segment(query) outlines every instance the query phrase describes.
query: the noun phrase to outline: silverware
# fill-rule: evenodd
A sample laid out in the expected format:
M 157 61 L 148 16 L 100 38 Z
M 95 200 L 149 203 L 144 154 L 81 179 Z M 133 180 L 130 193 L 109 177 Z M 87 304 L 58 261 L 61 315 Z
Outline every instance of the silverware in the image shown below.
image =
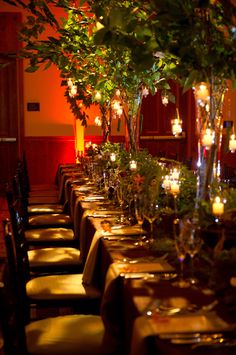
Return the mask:
M 236 347 L 236 339 L 224 337 L 224 336 L 215 337 L 211 335 L 207 335 L 209 336 L 203 336 L 199 337 L 199 341 L 195 344 L 193 344 L 191 348 L 194 349 L 202 346 L 225 347 Z

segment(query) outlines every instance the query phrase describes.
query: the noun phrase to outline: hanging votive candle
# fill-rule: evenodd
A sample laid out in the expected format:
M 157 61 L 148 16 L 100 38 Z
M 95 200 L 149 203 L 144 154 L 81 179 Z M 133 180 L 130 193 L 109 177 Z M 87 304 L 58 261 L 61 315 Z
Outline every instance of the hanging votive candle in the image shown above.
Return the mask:
M 71 85 L 73 86 L 69 87 L 69 95 L 70 97 L 74 97 L 77 93 L 77 86 L 75 85 Z
M 67 80 L 67 84 L 70 89 L 73 85 L 73 82 L 71 78 L 68 78 Z
M 174 136 L 177 136 L 181 134 L 182 132 L 182 121 L 177 119 L 173 119 L 171 122 L 172 126 L 172 132 Z
M 149 94 L 149 89 L 148 91 L 147 87 L 145 87 L 142 89 L 142 93 L 143 97 L 145 97 L 146 98 Z
M 177 168 L 174 168 L 171 172 L 171 179 L 175 180 L 179 180 L 180 172 Z
M 137 170 L 137 162 L 135 160 L 131 160 L 129 164 L 130 170 L 133 171 Z
M 123 113 L 123 110 L 120 100 L 113 100 L 112 104 L 112 108 L 115 114 L 115 116 L 117 115 L 119 117 L 121 117 Z M 115 118 L 117 117 L 113 117 Z
M 171 120 L 172 130 L 173 135 L 175 136 L 179 136 L 182 132 L 182 121 L 179 116 L 179 112 L 177 108 L 176 110 L 177 114 L 177 117 L 175 119 Z
M 213 215 L 217 216 L 217 217 L 221 216 L 224 212 L 224 204 L 219 196 L 216 196 L 212 205 L 212 211 Z
M 168 191 L 170 190 L 170 179 L 169 175 L 166 175 L 163 180 L 163 185 L 162 185 L 165 190 Z
M 168 96 L 166 95 L 162 95 L 161 98 L 162 103 L 164 106 L 168 106 L 167 105 L 169 102 Z
M 115 153 L 111 153 L 110 156 L 110 160 L 111 162 L 115 162 L 116 160 L 116 154 Z
M 180 175 L 180 170 L 178 168 L 174 168 L 170 173 L 170 193 L 176 197 L 180 192 L 180 183 L 179 179 Z
M 210 148 L 214 142 L 215 136 L 215 134 L 213 130 L 209 128 L 207 128 L 204 135 L 203 134 L 202 140 L 202 144 L 206 149 L 210 149 Z
M 172 180 L 170 183 L 170 192 L 175 196 L 179 194 L 180 190 L 180 184 L 178 180 Z
M 94 96 L 94 98 L 96 101 L 100 101 L 102 97 L 100 92 L 98 91 L 97 90 Z
M 94 120 L 95 125 L 97 126 L 101 126 L 102 124 L 101 120 L 99 116 L 96 116 Z
M 236 150 L 236 143 L 235 134 L 232 134 L 229 141 L 229 148 L 230 152 L 234 153 Z
M 209 86 L 207 83 L 201 82 L 194 87 L 194 91 L 195 97 L 199 104 L 206 104 L 209 100 L 210 99 Z

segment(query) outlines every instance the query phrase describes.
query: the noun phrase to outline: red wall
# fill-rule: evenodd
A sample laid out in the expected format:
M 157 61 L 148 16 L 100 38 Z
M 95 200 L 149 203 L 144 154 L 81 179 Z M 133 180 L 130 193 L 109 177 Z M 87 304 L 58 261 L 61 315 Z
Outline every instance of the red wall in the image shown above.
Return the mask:
M 30 182 L 32 184 L 50 184 L 54 183 L 58 164 L 63 163 L 75 163 L 76 159 L 75 154 L 75 141 L 73 137 L 62 137 L 54 136 L 52 137 L 25 137 L 25 144 L 24 144 L 28 167 Z

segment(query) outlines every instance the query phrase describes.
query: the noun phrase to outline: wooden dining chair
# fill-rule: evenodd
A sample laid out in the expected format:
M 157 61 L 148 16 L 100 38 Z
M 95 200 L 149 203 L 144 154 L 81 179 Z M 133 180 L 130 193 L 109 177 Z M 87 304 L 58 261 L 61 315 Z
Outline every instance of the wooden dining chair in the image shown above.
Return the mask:
M 5 233 L 5 243 L 8 259 L 8 263 L 12 271 L 15 270 L 16 284 L 21 292 L 21 296 L 24 301 L 24 306 L 28 311 L 30 305 L 32 310 L 35 310 L 50 308 L 62 308 L 69 307 L 76 310 L 78 312 L 97 314 L 99 310 L 102 292 L 98 287 L 91 285 L 83 285 L 83 273 L 70 273 L 50 274 L 49 269 L 46 275 L 33 277 L 29 265 L 28 249 L 23 237 L 16 240 L 13 236 L 10 230 L 10 224 L 6 222 Z M 26 318 L 30 318 L 30 314 L 25 312 Z M 23 228 L 21 232 L 23 234 Z
M 36 243 L 31 242 L 29 239 L 25 238 L 25 231 L 23 234 L 23 226 L 19 217 L 18 218 L 13 206 L 10 207 L 11 224 L 14 238 L 20 245 L 23 242 L 27 248 L 30 271 L 34 273 L 55 273 L 62 272 L 66 273 L 71 272 L 82 272 L 83 268 L 81 253 L 78 247 L 78 242 L 73 244 L 71 238 L 65 239 L 66 235 L 64 232 L 64 239 L 62 243 L 60 240 L 60 232 L 62 237 L 62 233 L 56 228 L 54 233 L 51 234 L 56 238 L 49 238 L 43 240 L 43 233 L 40 242 Z M 22 229 L 22 233 L 18 232 Z
M 18 171 L 23 169 L 17 169 L 17 170 L 13 178 L 12 184 L 15 198 L 21 198 L 23 201 L 29 214 L 55 213 L 68 213 L 68 206 L 69 198 L 66 192 L 66 187 L 68 182 L 73 183 L 80 185 L 84 184 L 89 179 L 80 172 L 75 175 L 74 176 L 74 172 L 62 174 L 59 184 L 58 196 L 57 200 L 50 200 L 54 197 L 49 195 L 43 196 L 44 191 L 34 192 L 33 196 L 29 194 L 28 189 L 25 187 L 24 178 L 20 172 Z
M 4 280 L 0 284 L 0 306 L 1 314 L 0 321 L 4 342 L 4 355 L 62 355 L 66 354 L 71 355 L 117 355 L 121 354 L 118 346 L 119 342 L 110 341 L 110 338 L 106 334 L 106 328 L 100 315 L 80 314 L 70 314 L 61 316 L 49 317 L 34 321 L 29 321 L 24 313 L 28 313 L 22 292 L 18 282 L 18 271 L 14 262 L 9 263 L 9 259 L 14 259 L 14 251 L 12 247 L 12 239 L 10 231 L 5 229 L 5 239 L 7 247 L 8 259 Z
M 40 189 L 36 190 L 35 188 L 32 192 L 30 185 L 27 170 L 25 167 L 27 164 L 24 160 L 19 160 L 17 171 L 18 179 L 18 188 L 20 188 L 22 193 L 27 199 L 28 205 L 37 204 L 49 203 L 54 204 L 60 204 L 64 205 L 65 201 L 64 190 L 65 180 L 68 178 L 75 178 L 80 179 L 84 174 L 81 170 L 80 165 L 76 164 L 76 165 L 72 167 L 68 166 L 67 168 L 58 168 L 58 180 L 57 189 L 52 189 L 48 190 Z
M 22 230 L 21 235 L 25 244 L 27 244 L 28 250 L 28 257 L 31 271 L 43 271 L 47 270 L 51 272 L 53 271 L 76 272 L 82 271 L 83 265 L 81 255 L 79 248 L 79 242 L 78 237 L 80 236 L 75 235 L 74 230 L 70 228 L 66 228 L 56 227 L 32 229 L 25 230 L 25 225 L 18 201 L 8 202 L 8 207 L 13 234 L 16 240 L 20 239 L 19 231 Z
M 13 203 L 17 204 L 24 222 L 26 229 L 52 227 L 61 227 L 72 228 L 72 220 L 70 215 L 66 213 L 46 213 L 46 209 L 44 213 L 30 214 L 29 215 L 27 203 L 23 195 L 15 193 L 13 187 L 14 183 L 11 185 L 7 184 L 5 191 L 6 199 L 7 199 L 8 207 L 12 205 Z M 13 180 L 17 177 L 15 176 Z

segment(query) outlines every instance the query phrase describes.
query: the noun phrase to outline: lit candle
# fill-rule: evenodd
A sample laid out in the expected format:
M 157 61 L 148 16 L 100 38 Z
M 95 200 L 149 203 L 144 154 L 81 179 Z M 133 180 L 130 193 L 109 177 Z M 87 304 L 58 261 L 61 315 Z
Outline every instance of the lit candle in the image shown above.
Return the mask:
M 116 112 L 119 117 L 122 116 L 123 112 L 123 110 L 121 106 L 119 109 L 118 108 Z
M 76 85 L 72 85 L 70 88 L 69 96 L 70 95 L 72 97 L 74 97 L 77 93 L 77 86 Z
M 195 95 L 197 99 L 197 100 L 204 101 L 208 101 L 210 96 L 209 93 L 208 85 L 204 83 L 200 83 L 200 85 L 197 85 L 195 88 Z
M 149 95 L 149 90 L 146 88 L 148 87 L 144 87 L 142 90 L 142 94 L 145 98 L 146 97 Z
M 86 149 L 87 148 L 91 147 L 92 143 L 91 140 L 89 143 L 88 141 L 85 145 Z
M 219 196 L 217 196 L 214 201 L 212 205 L 212 211 L 215 216 L 219 216 L 223 214 L 224 212 L 224 204 L 221 200 Z
M 165 190 L 169 190 L 170 188 L 170 180 L 168 175 L 166 175 L 163 181 L 163 186 Z
M 179 179 L 180 171 L 178 169 L 174 168 L 171 174 L 172 179 L 177 180 Z
M 180 190 L 180 186 L 178 181 L 171 181 L 170 186 L 170 190 L 173 195 L 175 195 L 179 194 Z
M 101 99 L 101 93 L 98 91 L 96 92 L 94 97 L 96 101 L 100 101 Z
M 168 96 L 164 95 L 161 97 L 162 103 L 165 107 L 168 103 L 170 101 L 168 100 Z
M 111 153 L 110 156 L 110 160 L 113 162 L 117 161 L 116 160 L 116 154 L 115 153 Z
M 115 94 L 119 97 L 121 93 L 119 89 L 117 89 Z
M 236 141 L 235 136 L 233 133 L 230 138 L 229 145 L 229 150 L 233 153 L 235 152 L 236 148 Z
M 207 147 L 205 148 L 207 149 L 211 148 L 210 147 L 214 142 L 214 134 L 211 129 L 208 128 L 203 136 L 202 141 L 203 146 Z
M 129 166 L 130 164 L 130 169 L 131 171 L 135 171 L 137 168 L 137 162 L 135 160 L 131 160 Z
M 173 121 L 172 119 L 172 132 L 174 136 L 176 136 L 182 133 L 182 121 L 178 119 L 174 119 Z
M 101 120 L 99 116 L 96 116 L 94 121 L 97 126 L 101 126 L 102 124 Z

